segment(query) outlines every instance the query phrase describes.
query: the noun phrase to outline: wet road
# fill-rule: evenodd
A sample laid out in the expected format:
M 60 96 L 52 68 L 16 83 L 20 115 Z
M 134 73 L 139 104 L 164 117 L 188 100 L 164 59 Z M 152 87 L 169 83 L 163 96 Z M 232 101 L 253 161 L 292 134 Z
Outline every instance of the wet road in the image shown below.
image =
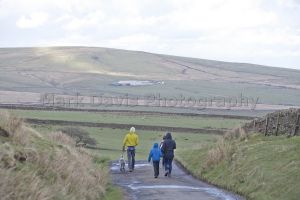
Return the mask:
M 173 164 L 172 178 L 165 177 L 161 166 L 160 169 L 160 175 L 156 180 L 153 176 L 153 167 L 145 161 L 137 161 L 135 172 L 128 172 L 128 170 L 124 173 L 120 172 L 118 162 L 112 162 L 111 167 L 111 171 L 113 183 L 119 186 L 123 189 L 125 193 L 126 199 L 135 200 L 161 200 L 159 199 L 168 200 L 244 200 L 241 197 L 231 193 L 215 187 L 198 180 L 197 180 L 189 175 L 183 170 L 175 164 Z

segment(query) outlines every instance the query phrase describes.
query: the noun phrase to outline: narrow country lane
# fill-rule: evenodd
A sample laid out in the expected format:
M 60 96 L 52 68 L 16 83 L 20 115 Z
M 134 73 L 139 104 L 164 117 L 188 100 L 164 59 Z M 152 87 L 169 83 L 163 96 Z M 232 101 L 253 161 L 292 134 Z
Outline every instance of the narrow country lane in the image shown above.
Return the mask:
M 136 164 L 136 168 L 134 172 L 129 172 L 121 173 L 117 161 L 111 163 L 111 171 L 113 183 L 119 186 L 124 190 L 126 199 L 133 200 L 161 200 L 159 199 L 168 200 L 243 200 L 243 198 L 239 196 L 223 190 L 198 180 L 189 175 L 183 170 L 175 164 L 173 164 L 173 170 L 171 178 L 165 177 L 161 166 L 160 169 L 160 175 L 156 180 L 153 176 L 153 166 L 145 161 L 138 161 Z

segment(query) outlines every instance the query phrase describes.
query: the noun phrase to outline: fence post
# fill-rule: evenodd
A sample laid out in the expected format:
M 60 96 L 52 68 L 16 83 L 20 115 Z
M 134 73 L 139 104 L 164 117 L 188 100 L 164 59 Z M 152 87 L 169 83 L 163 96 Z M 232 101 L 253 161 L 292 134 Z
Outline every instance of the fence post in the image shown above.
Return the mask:
M 267 115 L 266 119 L 265 132 L 265 137 L 267 135 L 268 131 L 269 117 Z
M 276 124 L 276 130 L 275 135 L 277 136 L 278 135 L 279 123 L 279 119 L 280 113 L 278 112 Z
M 297 114 L 297 116 L 294 130 L 293 135 L 294 137 L 296 135 L 299 128 L 299 122 L 300 114 Z

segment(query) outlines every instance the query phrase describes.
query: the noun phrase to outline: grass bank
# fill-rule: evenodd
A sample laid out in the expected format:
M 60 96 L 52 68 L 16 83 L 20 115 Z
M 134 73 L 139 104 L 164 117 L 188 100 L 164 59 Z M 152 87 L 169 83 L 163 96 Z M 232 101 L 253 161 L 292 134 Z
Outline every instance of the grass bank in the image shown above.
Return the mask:
M 4 112 L 0 114 L 0 178 L 0 195 L 2 200 L 14 199 L 18 200 L 25 199 L 37 200 L 56 199 L 109 199 L 111 195 L 115 195 L 116 192 L 111 192 L 107 189 L 109 184 L 109 178 L 107 166 L 101 158 L 81 148 L 75 148 L 75 143 L 73 139 L 59 132 L 54 132 L 48 135 L 42 134 L 28 126 L 20 119 Z
M 209 182 L 222 187 L 239 193 L 245 196 L 249 199 L 266 200 L 286 199 L 291 200 L 298 200 L 300 195 L 300 137 L 287 138 L 283 136 L 274 136 L 266 137 L 256 134 L 246 136 L 244 133 L 237 137 L 228 136 L 221 139 L 215 144 L 202 146 L 197 149 L 188 149 L 177 152 L 177 158 L 184 166 L 196 176 Z

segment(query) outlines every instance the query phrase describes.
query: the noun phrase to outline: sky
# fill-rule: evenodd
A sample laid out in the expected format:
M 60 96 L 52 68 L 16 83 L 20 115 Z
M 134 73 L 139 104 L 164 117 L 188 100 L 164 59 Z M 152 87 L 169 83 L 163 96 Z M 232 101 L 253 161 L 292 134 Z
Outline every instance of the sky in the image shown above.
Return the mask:
M 64 46 L 90 46 L 116 48 L 174 55 L 226 61 L 252 63 L 273 66 L 300 69 L 300 0 L 0 0 L 0 47 Z

